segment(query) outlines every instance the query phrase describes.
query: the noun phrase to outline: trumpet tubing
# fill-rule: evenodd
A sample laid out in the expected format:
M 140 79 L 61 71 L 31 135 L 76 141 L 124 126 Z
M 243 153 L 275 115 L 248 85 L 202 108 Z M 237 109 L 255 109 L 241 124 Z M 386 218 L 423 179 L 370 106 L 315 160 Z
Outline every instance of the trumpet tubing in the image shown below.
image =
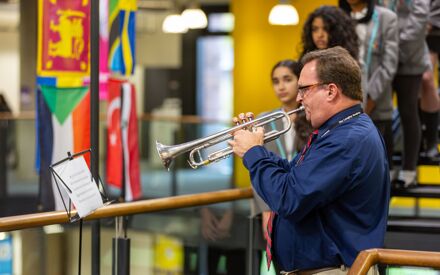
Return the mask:
M 266 115 L 239 125 L 230 128 L 208 136 L 184 143 L 175 145 L 164 145 L 156 141 L 156 148 L 164 166 L 169 170 L 173 160 L 178 156 L 189 151 L 189 165 L 194 169 L 229 157 L 233 152 L 230 146 L 209 154 L 207 158 L 203 159 L 201 151 L 202 150 L 228 140 L 233 138 L 232 133 L 241 129 L 261 127 L 273 121 L 284 118 L 287 118 L 288 126 L 281 130 L 273 130 L 264 134 L 264 144 L 275 139 L 287 132 L 290 128 L 292 123 L 289 116 L 290 115 L 304 110 L 303 106 L 289 112 L 279 111 L 273 112 Z

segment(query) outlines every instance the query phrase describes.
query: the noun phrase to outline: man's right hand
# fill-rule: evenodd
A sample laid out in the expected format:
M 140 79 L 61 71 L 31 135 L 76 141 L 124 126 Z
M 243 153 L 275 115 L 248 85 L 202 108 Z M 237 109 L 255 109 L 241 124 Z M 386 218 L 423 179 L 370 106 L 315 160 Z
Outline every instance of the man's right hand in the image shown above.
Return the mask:
M 239 130 L 231 134 L 235 138 L 227 143 L 232 147 L 234 153 L 241 158 L 242 158 L 247 151 L 251 148 L 255 146 L 264 144 L 264 129 L 261 127 L 256 128 L 250 127 L 246 127 L 248 128 Z M 239 125 L 253 120 L 254 116 L 253 112 L 249 112 L 245 114 L 241 112 L 238 116 L 233 118 L 233 123 Z M 252 129 L 252 132 L 247 130 L 246 129 Z
M 255 146 L 264 144 L 264 130 L 262 127 L 258 127 L 252 132 L 246 130 L 242 130 L 236 131 L 233 135 L 234 139 L 228 142 L 232 148 L 234 153 L 241 158 L 242 158 L 247 151 L 251 148 Z

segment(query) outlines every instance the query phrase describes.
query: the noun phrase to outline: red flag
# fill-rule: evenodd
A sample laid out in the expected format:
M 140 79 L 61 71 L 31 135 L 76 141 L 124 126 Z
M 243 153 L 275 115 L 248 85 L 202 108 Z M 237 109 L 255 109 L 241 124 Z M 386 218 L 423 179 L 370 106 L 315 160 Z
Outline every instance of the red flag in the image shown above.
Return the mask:
M 109 100 L 107 116 L 108 129 L 107 144 L 107 183 L 117 188 L 125 187 L 125 201 L 131 201 L 141 197 L 140 175 L 139 162 L 138 133 L 136 109 L 136 99 L 135 90 L 133 85 L 125 81 L 111 79 L 109 82 Z
M 122 147 L 121 124 L 121 88 L 122 81 L 111 79 L 109 81 L 107 119 L 107 167 L 106 172 L 108 184 L 120 189 L 122 187 L 123 173 L 123 156 Z

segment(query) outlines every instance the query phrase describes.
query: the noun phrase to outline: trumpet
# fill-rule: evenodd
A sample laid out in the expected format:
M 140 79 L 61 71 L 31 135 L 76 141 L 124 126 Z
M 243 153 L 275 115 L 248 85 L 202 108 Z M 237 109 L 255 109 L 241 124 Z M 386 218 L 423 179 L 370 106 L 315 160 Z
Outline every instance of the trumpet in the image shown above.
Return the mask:
M 272 141 L 287 132 L 291 128 L 292 122 L 289 115 L 305 110 L 303 106 L 298 108 L 288 112 L 280 111 L 273 112 L 261 117 L 219 132 L 203 138 L 176 145 L 164 145 L 156 141 L 156 148 L 164 166 L 169 170 L 172 162 L 176 157 L 184 153 L 189 152 L 189 157 L 188 164 L 194 169 L 219 161 L 228 157 L 234 152 L 230 146 L 214 152 L 210 154 L 204 159 L 201 152 L 202 150 L 228 140 L 233 138 L 232 133 L 238 130 L 261 127 L 276 120 L 286 118 L 289 124 L 282 130 L 272 130 L 264 134 L 264 143 Z

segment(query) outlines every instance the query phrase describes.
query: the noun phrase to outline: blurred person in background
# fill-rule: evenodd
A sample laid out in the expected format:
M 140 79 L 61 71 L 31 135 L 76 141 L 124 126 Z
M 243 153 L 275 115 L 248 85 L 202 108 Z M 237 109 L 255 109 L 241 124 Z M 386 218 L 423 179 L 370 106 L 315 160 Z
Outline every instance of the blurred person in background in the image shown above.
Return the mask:
M 393 83 L 393 87 L 396 92 L 403 137 L 402 167 L 392 184 L 406 188 L 412 187 L 417 185 L 417 169 L 421 140 L 421 126 L 418 111 L 419 93 L 422 86 L 422 77 L 424 72 L 429 69 L 431 65 L 427 55 L 428 50 L 425 39 L 430 7 L 430 0 L 417 0 L 409 1 L 383 0 L 378 2 L 396 13 L 398 18 L 399 36 L 399 59 L 398 68 Z
M 434 79 L 434 68 L 438 68 L 438 61 L 440 50 L 440 0 L 431 1 L 426 41 L 429 49 L 430 59 L 432 67 L 424 72 L 422 80 L 422 87 L 420 101 L 421 120 L 425 128 L 422 138 L 422 156 L 429 161 L 438 162 L 440 158 L 438 147 L 438 132 L 439 118 L 440 100 L 438 91 Z
M 303 50 L 300 56 L 303 56 L 307 53 L 319 49 L 324 49 L 336 46 L 340 46 L 346 49 L 350 53 L 352 57 L 358 60 L 359 52 L 359 41 L 355 29 L 355 25 L 352 19 L 340 8 L 333 6 L 321 6 L 313 11 L 307 18 L 303 28 L 302 37 L 302 42 Z
M 16 168 L 17 162 L 15 142 L 15 137 L 14 132 L 15 132 L 13 120 L 11 120 L 11 116 L 12 112 L 3 94 L 0 92 L 0 198 L 6 197 L 8 192 L 7 189 L 8 170 Z
M 227 203 L 219 205 L 200 208 L 201 220 L 201 236 L 203 237 L 202 246 L 205 250 L 206 255 L 206 259 L 199 259 L 199 261 L 207 261 L 204 263 L 199 263 L 199 269 L 201 264 L 207 264 L 205 272 L 208 274 L 219 275 L 223 274 L 240 275 L 245 274 L 246 270 L 246 251 L 244 248 L 247 241 L 240 237 L 246 230 L 243 216 L 241 220 L 235 212 L 234 204 Z M 199 271 L 203 273 L 201 269 Z
M 4 116 L 0 121 L 0 126 L 4 132 L 3 137 L 5 141 L 6 146 L 6 150 L 5 154 L 7 167 L 14 169 L 18 166 L 18 160 L 16 144 L 15 139 L 15 122 L 11 119 L 12 111 L 3 94 L 0 92 L 0 115 Z
M 392 87 L 392 82 L 396 72 L 398 64 L 398 27 L 396 14 L 388 9 L 375 5 L 375 0 L 339 0 L 339 5 L 356 23 L 356 31 L 359 38 L 359 61 L 362 71 L 362 77 L 364 105 L 364 110 L 371 118 L 383 137 L 386 145 L 391 178 L 393 179 L 396 173 L 392 170 L 393 142 L 392 122 L 393 114 Z

